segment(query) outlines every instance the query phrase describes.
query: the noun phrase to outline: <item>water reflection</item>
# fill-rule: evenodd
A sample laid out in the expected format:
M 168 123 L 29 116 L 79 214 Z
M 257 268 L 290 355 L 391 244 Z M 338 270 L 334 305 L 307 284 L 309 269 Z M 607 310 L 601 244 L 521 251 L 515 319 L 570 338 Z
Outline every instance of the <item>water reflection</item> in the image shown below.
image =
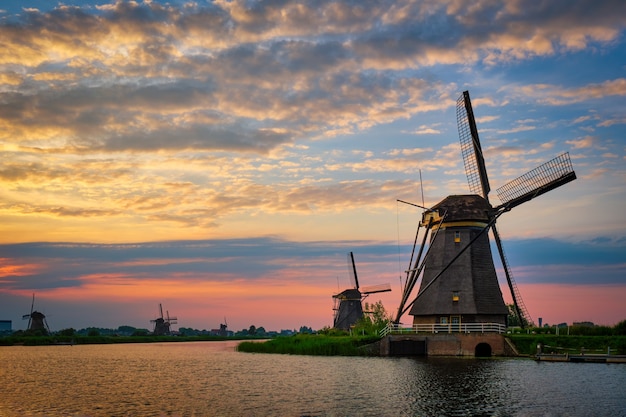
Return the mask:
M 626 416 L 626 401 L 623 390 L 626 385 L 626 368 L 622 365 L 536 363 L 529 360 L 510 360 L 319 357 L 238 353 L 234 351 L 235 341 L 163 344 L 36 347 L 1 347 L 0 354 L 4 365 L 0 369 L 2 392 L 0 399 L 0 416 L 305 416 L 621 416 Z
M 413 410 L 419 415 L 444 415 L 448 416 L 487 415 L 497 415 L 498 410 L 503 409 L 510 400 L 506 395 L 506 391 L 500 382 L 501 377 L 496 371 L 496 362 L 492 361 L 471 359 L 439 358 L 431 358 L 427 360 L 413 362 L 411 367 L 405 367 L 410 371 L 406 376 L 406 391 L 417 399 L 412 405 Z

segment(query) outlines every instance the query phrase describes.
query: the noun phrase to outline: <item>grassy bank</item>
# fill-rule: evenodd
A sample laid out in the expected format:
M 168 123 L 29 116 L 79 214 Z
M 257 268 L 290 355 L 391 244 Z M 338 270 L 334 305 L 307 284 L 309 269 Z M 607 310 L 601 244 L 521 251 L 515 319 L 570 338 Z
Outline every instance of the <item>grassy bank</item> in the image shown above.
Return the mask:
M 365 356 L 378 354 L 365 347 L 379 340 L 377 336 L 336 336 L 314 335 L 298 335 L 289 337 L 280 337 L 264 342 L 243 342 L 238 345 L 238 351 L 246 352 L 333 356 Z M 584 350 L 587 354 L 596 353 L 607 353 L 609 346 L 611 354 L 626 355 L 626 336 L 567 336 L 545 335 L 508 335 L 521 355 L 535 355 L 538 343 L 544 344 L 544 352 L 567 353 L 578 353 Z
M 312 355 L 335 356 L 359 356 L 368 355 L 371 353 L 364 347 L 379 340 L 377 336 L 338 336 L 310 335 L 303 334 L 289 337 L 279 337 L 262 343 L 256 342 L 243 342 L 239 344 L 237 350 L 243 352 Z
M 532 334 L 528 335 L 522 334 L 507 335 L 514 344 L 520 354 L 527 355 L 534 355 L 537 351 L 537 345 L 541 343 L 544 347 L 544 353 L 579 353 L 583 351 L 587 353 L 598 353 L 607 354 L 609 346 L 611 354 L 620 355 L 626 355 L 626 336 L 565 336 Z

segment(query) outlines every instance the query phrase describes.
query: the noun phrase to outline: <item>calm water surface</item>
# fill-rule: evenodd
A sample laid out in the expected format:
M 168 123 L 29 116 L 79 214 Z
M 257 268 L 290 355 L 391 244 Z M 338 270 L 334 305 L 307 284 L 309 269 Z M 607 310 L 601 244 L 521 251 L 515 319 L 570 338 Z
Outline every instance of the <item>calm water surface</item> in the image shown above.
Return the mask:
M 626 416 L 626 364 L 538 363 L 531 360 L 505 359 L 501 360 L 323 357 L 240 353 L 233 350 L 238 342 L 196 342 L 186 343 L 27 347 L 0 347 L 0 417 L 27 416 L 542 416 Z

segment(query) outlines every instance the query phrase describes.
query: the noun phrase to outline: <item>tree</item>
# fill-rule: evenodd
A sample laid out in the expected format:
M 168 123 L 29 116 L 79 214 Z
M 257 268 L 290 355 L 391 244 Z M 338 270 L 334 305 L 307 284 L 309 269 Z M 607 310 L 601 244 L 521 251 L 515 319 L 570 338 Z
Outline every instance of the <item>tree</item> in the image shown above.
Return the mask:
M 377 301 L 376 303 L 369 305 L 366 301 L 365 306 L 365 310 L 371 314 L 371 319 L 374 326 L 379 330 L 383 329 L 385 327 L 392 321 L 392 317 L 386 310 L 383 305 L 381 301 Z
M 59 331 L 59 335 L 64 336 L 74 336 L 76 331 L 72 328 L 68 328 Z
M 310 327 L 305 326 L 301 326 L 299 332 L 299 333 L 303 333 L 312 334 L 313 332 L 312 328 Z
M 507 304 L 508 312 L 507 321 L 507 325 L 510 327 L 520 327 L 520 321 L 517 315 L 514 304 Z
M 372 335 L 376 335 L 392 321 L 391 315 L 385 309 L 381 301 L 378 301 L 372 304 L 364 303 L 364 316 L 354 325 L 354 332 L 359 335 L 363 335 L 367 334 Z

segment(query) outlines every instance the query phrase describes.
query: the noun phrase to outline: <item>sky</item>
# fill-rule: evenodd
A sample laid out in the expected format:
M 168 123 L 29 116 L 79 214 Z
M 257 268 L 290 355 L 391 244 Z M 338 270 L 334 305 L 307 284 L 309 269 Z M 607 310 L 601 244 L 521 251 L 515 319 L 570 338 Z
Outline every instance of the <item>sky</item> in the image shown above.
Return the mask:
M 226 321 L 230 330 L 264 326 L 268 330 L 333 326 L 333 294 L 351 286 L 347 257 L 353 251 L 360 285 L 391 284 L 392 292 L 371 295 L 366 302 L 382 301 L 388 312 L 396 312 L 421 210 L 400 200 L 431 207 L 448 195 L 469 193 L 457 132 L 455 102 L 465 89 L 470 92 L 492 190 L 564 152 L 569 153 L 578 179 L 501 215 L 497 224 L 518 287 L 532 320 L 552 324 L 586 321 L 612 326 L 626 318 L 626 4 L 623 0 L 331 1 L 63 1 L 23 1 L 0 4 L 0 319 L 13 321 L 13 329 L 25 329 L 33 293 L 36 310 L 44 313 L 51 329 L 131 326 L 151 329 L 160 308 L 179 319 L 176 327 L 211 329 Z M 510 302 L 500 263 L 496 262 L 505 301 Z

